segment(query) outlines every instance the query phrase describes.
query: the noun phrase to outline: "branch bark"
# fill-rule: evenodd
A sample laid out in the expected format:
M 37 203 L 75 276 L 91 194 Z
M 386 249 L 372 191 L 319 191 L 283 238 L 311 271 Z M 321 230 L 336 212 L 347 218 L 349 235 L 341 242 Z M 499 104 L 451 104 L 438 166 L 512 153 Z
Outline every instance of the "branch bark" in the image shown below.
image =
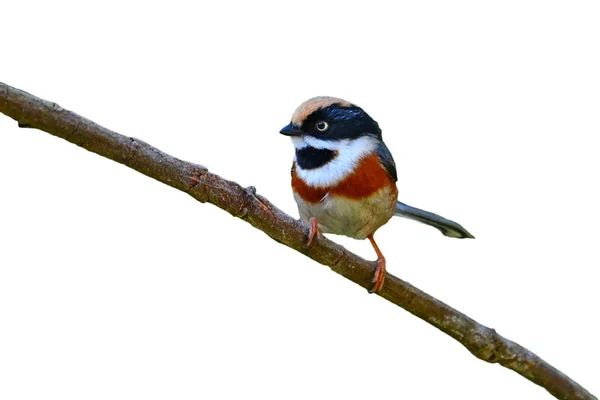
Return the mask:
M 18 122 L 19 126 L 40 129 L 100 155 L 125 165 L 161 182 L 187 193 L 202 203 L 208 202 L 249 223 L 275 240 L 330 268 L 334 271 L 366 289 L 372 285 L 371 281 L 376 263 L 367 261 L 322 236 L 311 250 L 306 247 L 306 227 L 299 221 L 284 213 L 255 191 L 253 187 L 245 188 L 208 171 L 205 167 L 180 160 L 161 151 L 138 139 L 121 135 L 61 107 L 55 103 L 44 100 L 0 82 L 0 111 Z M 482 325 L 465 315 L 406 282 L 388 273 L 383 289 L 377 294 L 420 318 L 457 340 L 479 359 L 492 363 L 497 363 L 514 371 L 545 389 L 559 399 L 598 399 L 584 388 L 532 352 L 498 334 L 495 330 Z

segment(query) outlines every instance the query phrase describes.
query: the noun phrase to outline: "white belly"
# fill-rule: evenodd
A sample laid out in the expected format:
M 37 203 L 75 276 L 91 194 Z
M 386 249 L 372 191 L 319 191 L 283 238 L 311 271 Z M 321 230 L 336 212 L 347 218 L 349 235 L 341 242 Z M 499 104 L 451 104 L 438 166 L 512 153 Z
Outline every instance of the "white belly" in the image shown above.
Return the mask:
M 372 234 L 392 217 L 396 202 L 396 193 L 386 187 L 375 193 L 366 199 L 356 200 L 338 196 L 326 196 L 320 203 L 310 203 L 305 201 L 296 194 L 295 198 L 298 205 L 301 220 L 307 224 L 312 216 L 319 221 L 319 229 L 323 232 L 343 235 L 358 239 L 363 239 Z

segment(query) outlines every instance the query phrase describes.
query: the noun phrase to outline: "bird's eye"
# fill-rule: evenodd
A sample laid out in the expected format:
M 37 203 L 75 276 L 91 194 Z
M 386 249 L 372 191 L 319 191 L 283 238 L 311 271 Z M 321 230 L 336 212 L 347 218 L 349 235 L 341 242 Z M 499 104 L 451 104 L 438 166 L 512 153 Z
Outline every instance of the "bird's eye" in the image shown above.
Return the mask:
M 315 125 L 317 129 L 318 130 L 322 132 L 323 132 L 327 130 L 329 126 L 327 122 L 323 121 L 318 121 Z

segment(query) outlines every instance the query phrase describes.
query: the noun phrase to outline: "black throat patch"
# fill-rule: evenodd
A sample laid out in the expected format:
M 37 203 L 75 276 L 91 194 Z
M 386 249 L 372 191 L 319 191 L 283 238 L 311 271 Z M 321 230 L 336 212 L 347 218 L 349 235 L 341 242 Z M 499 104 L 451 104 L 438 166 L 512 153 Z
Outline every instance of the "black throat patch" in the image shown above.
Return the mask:
M 315 169 L 320 167 L 326 164 L 331 161 L 337 156 L 338 152 L 333 150 L 325 149 L 318 149 L 311 147 L 305 147 L 296 151 L 296 159 L 297 165 L 301 168 L 305 170 Z

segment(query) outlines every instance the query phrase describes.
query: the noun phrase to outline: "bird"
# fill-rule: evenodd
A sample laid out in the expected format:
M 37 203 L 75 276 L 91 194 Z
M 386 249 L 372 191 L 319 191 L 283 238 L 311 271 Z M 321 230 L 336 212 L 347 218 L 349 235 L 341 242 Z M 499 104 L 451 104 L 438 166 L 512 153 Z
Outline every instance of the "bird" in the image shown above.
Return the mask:
M 336 97 L 318 96 L 305 101 L 296 108 L 292 115 L 290 123 L 281 129 L 280 134 L 290 136 L 295 150 L 295 154 L 291 170 L 291 184 L 294 198 L 297 204 L 301 221 L 308 226 L 307 245 L 310 250 L 322 233 L 338 234 L 361 240 L 368 239 L 375 251 L 377 260 L 370 293 L 378 293 L 385 283 L 386 261 L 374 238 L 375 232 L 395 215 L 436 227 L 443 235 L 454 238 L 475 238 L 459 224 L 433 213 L 413 207 L 398 201 L 397 176 L 396 166 L 391 153 L 382 138 L 382 131 L 376 121 L 361 108 L 354 104 Z

